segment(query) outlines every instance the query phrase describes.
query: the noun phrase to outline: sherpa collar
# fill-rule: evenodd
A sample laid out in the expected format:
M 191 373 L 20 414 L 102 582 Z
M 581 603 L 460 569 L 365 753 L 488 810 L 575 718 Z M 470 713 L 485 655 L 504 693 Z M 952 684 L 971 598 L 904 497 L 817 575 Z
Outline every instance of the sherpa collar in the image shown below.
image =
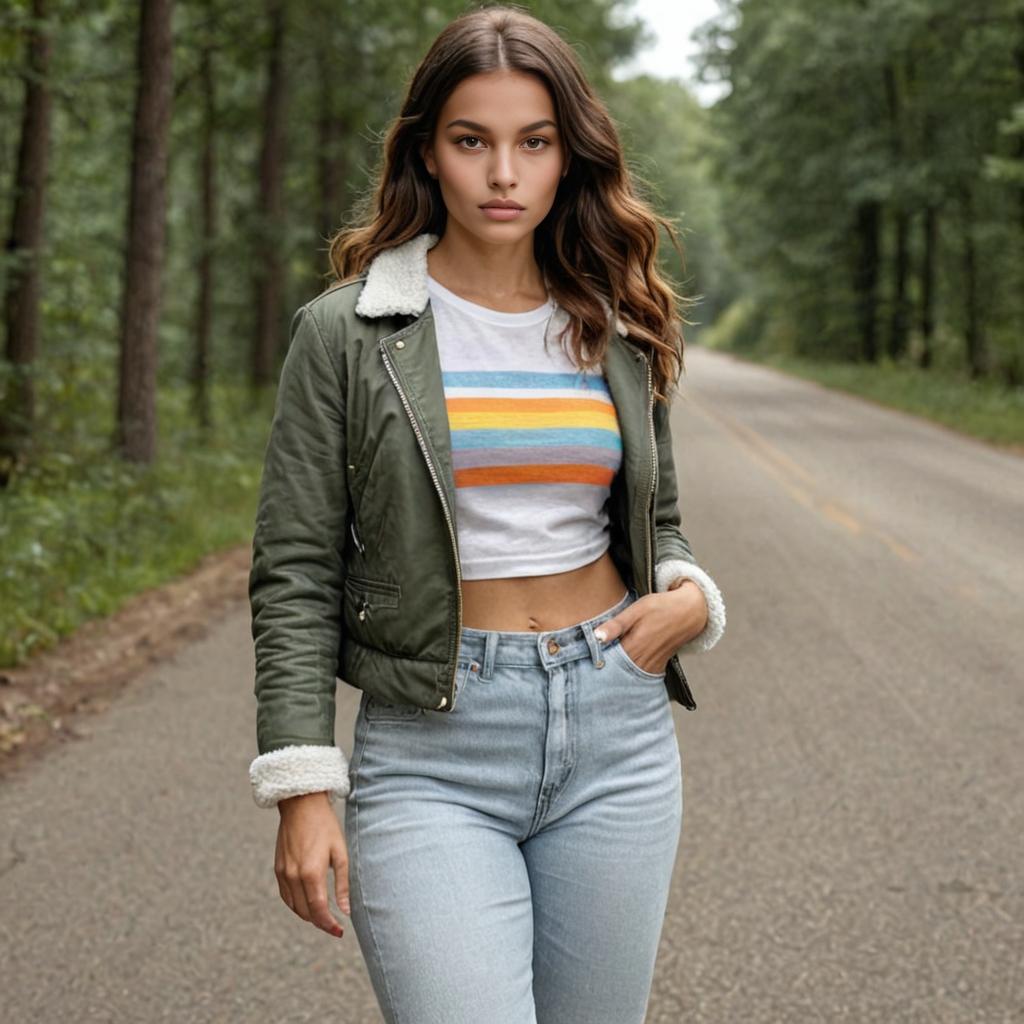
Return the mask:
M 359 315 L 371 318 L 400 314 L 420 315 L 426 307 L 429 299 L 427 284 L 427 251 L 440 240 L 437 234 L 424 232 L 399 245 L 378 253 L 369 264 L 366 278 L 354 311 Z M 620 318 L 616 318 L 616 332 L 625 338 L 628 333 Z M 601 303 L 610 315 L 610 307 L 602 297 Z

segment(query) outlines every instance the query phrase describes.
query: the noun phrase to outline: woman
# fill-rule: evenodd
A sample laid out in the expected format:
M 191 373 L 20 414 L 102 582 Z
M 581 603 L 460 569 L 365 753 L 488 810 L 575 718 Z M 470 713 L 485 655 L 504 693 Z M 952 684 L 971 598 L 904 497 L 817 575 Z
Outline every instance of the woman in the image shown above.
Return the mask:
M 373 213 L 364 227 L 340 231 L 330 245 L 338 284 L 298 310 L 282 374 L 261 485 L 250 584 L 256 651 L 259 755 L 249 768 L 256 803 L 281 811 L 275 867 L 282 899 L 298 916 L 339 937 L 344 931 L 328 906 L 326 875 L 332 866 L 338 907 L 350 917 L 387 1021 L 489 1024 L 639 1022 L 644 1018 L 680 831 L 683 786 L 671 702 L 695 708 L 678 655 L 713 647 L 726 625 L 722 594 L 696 562 L 680 527 L 666 393 L 683 365 L 673 294 L 654 269 L 659 219 L 634 194 L 610 117 L 583 77 L 571 48 L 548 26 L 514 8 L 491 7 L 465 14 L 442 31 L 415 74 L 388 140 Z M 362 690 L 350 765 L 334 742 L 335 675 Z M 346 798 L 344 835 L 331 805 Z

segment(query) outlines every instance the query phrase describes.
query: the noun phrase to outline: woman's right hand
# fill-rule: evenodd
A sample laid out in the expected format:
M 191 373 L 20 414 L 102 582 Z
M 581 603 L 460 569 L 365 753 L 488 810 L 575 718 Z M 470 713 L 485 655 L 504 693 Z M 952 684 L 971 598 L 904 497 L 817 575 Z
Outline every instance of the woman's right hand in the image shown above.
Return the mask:
M 332 915 L 327 896 L 327 868 L 333 866 L 336 901 L 343 913 L 350 917 L 347 845 L 340 825 L 325 791 L 284 798 L 277 803 L 280 815 L 275 860 L 275 870 L 282 899 L 298 916 L 337 937 L 344 935 L 342 924 Z

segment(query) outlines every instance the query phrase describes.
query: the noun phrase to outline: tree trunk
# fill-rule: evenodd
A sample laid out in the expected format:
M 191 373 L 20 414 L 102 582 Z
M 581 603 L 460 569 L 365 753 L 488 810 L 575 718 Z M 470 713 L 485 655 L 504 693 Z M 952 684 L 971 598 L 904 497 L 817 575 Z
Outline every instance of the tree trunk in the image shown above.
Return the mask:
M 271 28 L 267 81 L 264 108 L 264 127 L 260 164 L 258 240 L 256 246 L 255 288 L 257 316 L 252 357 L 252 382 L 258 388 L 272 383 L 274 360 L 280 334 L 283 266 L 282 256 L 283 240 L 283 138 L 286 83 L 283 56 L 285 29 L 285 9 L 282 0 L 268 0 L 268 16 Z
M 142 0 L 137 51 L 138 81 L 133 133 L 131 180 L 121 328 L 120 391 L 115 446 L 128 461 L 150 463 L 156 455 L 156 401 L 157 341 L 161 300 L 161 275 L 164 257 L 167 172 L 169 133 L 173 94 L 173 41 L 172 34 L 173 0 Z
M 1022 317 L 1024 313 L 1019 304 L 1020 297 L 1024 295 L 1024 184 L 1020 184 L 1017 191 L 1019 225 L 1017 270 L 1018 274 L 1018 285 L 1017 289 L 1018 301 L 1017 316 Z M 1014 59 L 1018 81 L 1018 100 L 1024 103 L 1024 9 L 1018 13 L 1016 31 L 1016 44 L 1014 50 Z M 1019 344 L 1013 356 L 1008 362 L 1004 371 L 1005 381 L 1009 387 L 1019 387 L 1024 369 L 1024 359 Z M 1019 163 L 1024 165 L 1024 133 L 1018 133 L 1016 137 L 1016 157 Z M 1018 333 L 1022 329 L 1018 319 Z
M 1017 22 L 1016 43 L 1014 50 L 1014 60 L 1017 72 L 1019 89 L 1018 94 L 1019 100 L 1024 101 L 1024 10 L 1018 14 Z M 1020 225 L 1022 232 L 1024 232 L 1024 184 L 1018 188 L 1018 201 Z M 1016 156 L 1018 160 L 1024 162 L 1024 133 L 1019 133 L 1016 137 Z
M 893 361 L 901 359 L 907 351 L 909 322 L 907 291 L 907 280 L 909 272 L 909 218 L 905 210 L 898 210 L 895 216 L 895 250 L 893 264 L 893 301 L 890 320 L 888 352 Z
M 211 43 L 207 39 L 203 45 L 200 58 L 200 81 L 203 117 L 200 162 L 201 230 L 195 336 L 196 342 L 191 378 L 193 393 L 193 405 L 199 424 L 206 431 L 213 425 L 209 397 L 209 361 L 213 298 L 213 253 L 216 237 L 216 187 L 215 160 L 216 102 Z
M 318 236 L 325 241 L 340 227 L 344 216 L 345 186 L 348 170 L 344 148 L 344 144 L 348 131 L 347 118 L 336 113 L 335 66 L 325 42 L 317 47 L 317 68 L 320 86 L 318 125 L 318 171 L 319 193 Z M 324 260 L 317 264 L 314 281 L 317 294 L 325 287 L 324 276 L 330 269 L 325 255 Z
M 919 361 L 921 367 L 926 369 L 932 366 L 934 355 L 933 347 L 935 318 L 934 308 L 938 242 L 938 212 L 935 206 L 929 202 L 924 212 L 922 248 L 921 283 L 921 296 L 919 312 L 919 319 L 922 342 L 922 349 Z
M 889 356 L 897 361 L 905 354 L 908 344 L 907 282 L 909 261 L 909 217 L 907 211 L 907 201 L 902 189 L 897 189 L 894 207 L 895 233 L 895 250 L 892 266 L 892 294 L 887 349 Z M 901 173 L 904 165 L 904 144 L 903 103 L 898 66 L 890 62 L 885 65 L 884 76 L 890 127 L 890 145 L 893 167 Z
M 46 0 L 32 0 L 32 25 L 27 35 L 28 66 L 18 156 L 12 222 L 5 251 L 15 259 L 11 262 L 4 299 L 4 316 L 6 332 L 5 358 L 12 364 L 9 385 L 0 407 L 0 486 L 5 486 L 16 463 L 23 458 L 26 445 L 31 437 L 35 415 L 35 395 L 31 374 L 38 350 L 39 318 L 39 251 L 43 238 L 46 180 L 50 142 L 50 127 L 52 99 L 47 79 L 52 44 L 43 24 L 46 16 Z
M 964 307 L 966 355 L 971 380 L 983 377 L 989 370 L 987 348 L 982 326 L 978 301 L 977 251 L 974 236 L 974 200 L 971 182 L 965 181 L 961 184 L 959 192 L 962 220 L 963 242 L 962 258 L 963 262 Z
M 856 216 L 857 261 L 854 277 L 854 287 L 857 303 L 857 314 L 859 326 L 861 359 L 876 363 L 878 356 L 876 318 L 881 211 L 880 205 L 876 202 L 864 202 L 858 206 Z
M 939 208 L 934 194 L 930 194 L 925 205 L 922 227 L 921 293 L 918 314 L 922 343 L 922 349 L 918 362 L 920 367 L 926 369 L 932 367 L 934 356 L 935 305 L 938 253 Z M 922 163 L 931 166 L 934 160 L 934 145 L 936 126 L 936 115 L 929 110 L 923 113 L 920 157 Z

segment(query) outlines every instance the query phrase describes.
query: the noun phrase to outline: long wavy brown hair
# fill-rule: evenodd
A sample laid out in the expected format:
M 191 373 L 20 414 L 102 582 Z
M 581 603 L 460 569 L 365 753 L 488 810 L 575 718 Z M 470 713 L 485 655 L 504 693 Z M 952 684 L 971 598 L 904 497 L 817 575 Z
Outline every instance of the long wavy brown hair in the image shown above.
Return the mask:
M 553 298 L 567 314 L 568 343 L 578 367 L 588 369 L 601 363 L 607 343 L 608 315 L 602 299 L 627 328 L 630 339 L 650 357 L 656 397 L 665 401 L 684 369 L 681 307 L 694 301 L 678 295 L 658 272 L 659 225 L 664 227 L 682 262 L 683 253 L 673 225 L 638 196 L 610 113 L 588 82 L 571 46 L 548 25 L 515 6 L 494 5 L 468 11 L 444 27 L 411 77 L 400 113 L 387 130 L 376 188 L 357 208 L 357 225 L 342 228 L 328 239 L 333 279 L 339 284 L 361 274 L 377 254 L 425 232 L 444 234 L 447 213 L 438 183 L 428 172 L 420 154 L 421 145 L 432 140 L 440 110 L 460 81 L 474 74 L 507 69 L 536 75 L 549 90 L 570 161 L 550 212 L 534 233 L 534 254 Z

